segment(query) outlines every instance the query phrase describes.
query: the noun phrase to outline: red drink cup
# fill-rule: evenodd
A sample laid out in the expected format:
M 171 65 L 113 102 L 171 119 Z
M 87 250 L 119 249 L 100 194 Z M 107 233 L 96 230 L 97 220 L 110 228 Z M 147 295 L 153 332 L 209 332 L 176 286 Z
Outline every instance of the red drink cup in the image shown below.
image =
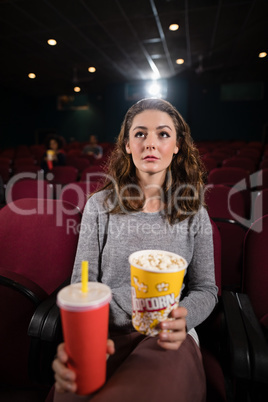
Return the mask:
M 66 351 L 69 357 L 68 365 L 76 374 L 77 394 L 86 395 L 94 392 L 104 384 L 106 379 L 106 358 L 108 333 L 109 303 L 111 299 L 111 289 L 106 285 L 95 282 L 88 282 L 88 292 L 82 292 L 82 287 L 81 283 L 72 284 L 62 289 L 58 294 L 57 299 L 57 303 L 60 308 L 64 339 Z

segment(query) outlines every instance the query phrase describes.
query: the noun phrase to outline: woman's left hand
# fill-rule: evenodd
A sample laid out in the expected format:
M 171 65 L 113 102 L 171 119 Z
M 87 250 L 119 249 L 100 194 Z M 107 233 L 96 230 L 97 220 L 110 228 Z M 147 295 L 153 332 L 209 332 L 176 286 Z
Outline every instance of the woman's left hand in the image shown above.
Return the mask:
M 183 307 L 178 307 L 171 311 L 170 316 L 175 320 L 168 320 L 164 321 L 159 325 L 162 330 L 159 335 L 158 343 L 162 348 L 172 350 L 176 350 L 180 347 L 182 343 L 186 338 L 187 333 L 186 330 L 186 321 L 187 309 Z

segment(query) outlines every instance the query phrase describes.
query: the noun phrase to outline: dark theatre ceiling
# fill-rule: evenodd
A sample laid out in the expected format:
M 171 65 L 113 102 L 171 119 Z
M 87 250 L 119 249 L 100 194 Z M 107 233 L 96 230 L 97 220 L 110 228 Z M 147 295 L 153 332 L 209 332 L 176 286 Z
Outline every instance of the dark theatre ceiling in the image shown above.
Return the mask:
M 92 93 L 104 91 L 107 85 L 125 82 L 129 83 L 156 78 L 180 77 L 184 79 L 203 80 L 209 82 L 246 82 L 267 81 L 268 71 L 268 57 L 258 58 L 260 52 L 268 52 L 268 0 L 0 0 L 0 38 L 1 44 L 0 87 L 19 91 L 33 96 L 56 95 L 73 93 L 74 86 L 81 86 L 81 93 Z M 170 31 L 169 27 L 171 23 L 180 25 L 178 31 Z M 49 46 L 46 41 L 52 38 L 57 41 L 57 46 Z M 34 72 L 37 77 L 32 80 L 28 78 L 29 72 Z M 88 67 L 96 67 L 96 72 L 92 73 L 88 72 Z M 176 59 L 184 59 L 184 64 L 177 64 Z

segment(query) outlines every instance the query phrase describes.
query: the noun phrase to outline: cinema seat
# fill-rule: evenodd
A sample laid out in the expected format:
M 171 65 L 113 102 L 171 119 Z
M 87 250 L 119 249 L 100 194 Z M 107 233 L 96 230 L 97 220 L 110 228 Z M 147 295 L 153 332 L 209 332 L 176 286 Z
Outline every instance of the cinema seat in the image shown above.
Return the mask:
M 90 195 L 94 192 L 100 187 L 100 183 L 96 181 L 91 181 L 93 182 L 75 182 L 67 184 L 66 186 L 62 188 L 59 198 L 64 201 L 67 201 L 78 207 L 81 211 L 81 213 L 84 209 L 86 203 Z
M 9 203 L 9 202 L 24 198 L 48 198 L 53 199 L 53 185 L 46 180 L 22 179 L 17 181 L 10 185 L 8 184 L 6 192 L 6 202 Z
M 263 402 L 267 400 L 268 390 L 268 294 L 267 290 L 268 286 L 268 250 L 267 246 L 268 242 L 268 214 L 264 216 L 256 220 L 249 229 L 245 235 L 243 282 L 242 292 L 236 294 L 247 336 L 249 345 L 249 359 L 251 363 L 252 376 L 251 381 L 251 402 Z
M 0 319 L 1 323 L 0 336 L 0 382 L 2 387 L 11 387 L 9 392 L 12 396 L 12 389 L 38 388 L 37 384 L 31 380 L 28 369 L 31 358 L 38 359 L 38 368 L 42 367 L 43 361 L 48 358 L 47 353 L 36 356 L 31 356 L 33 339 L 27 333 L 31 319 L 40 303 L 45 302 L 53 292 L 57 291 L 71 275 L 78 239 L 78 231 L 81 215 L 77 208 L 69 203 L 59 200 L 29 199 L 19 199 L 4 206 L 0 211 L 0 242 L 1 246 L 0 261 Z M 50 350 L 53 354 L 53 343 Z
M 212 221 L 214 249 L 215 271 L 216 281 L 219 291 L 219 302 L 210 316 L 197 329 L 198 334 L 200 339 L 201 349 L 207 381 L 207 402 L 227 402 L 226 383 L 226 379 L 230 380 L 233 396 L 238 397 L 237 393 L 241 391 L 240 382 L 245 381 L 250 378 L 250 371 L 247 358 L 248 350 L 248 346 L 244 331 L 244 329 L 238 308 L 233 301 L 232 297 L 224 296 L 225 304 L 224 308 L 221 292 L 221 239 L 216 225 Z M 55 303 L 56 298 L 54 296 L 54 307 L 46 316 L 46 322 L 41 323 L 39 327 L 40 335 L 47 342 L 51 342 L 56 335 L 59 343 L 63 340 L 59 336 L 61 324 L 59 310 Z M 54 387 L 52 386 L 51 390 L 45 402 L 53 402 Z M 227 347 L 221 350 L 223 343 Z M 225 322 L 224 313 L 228 318 Z M 229 349 L 232 352 L 230 357 Z M 167 391 L 167 400 L 168 398 L 168 389 Z M 39 316 L 39 323 L 41 321 Z

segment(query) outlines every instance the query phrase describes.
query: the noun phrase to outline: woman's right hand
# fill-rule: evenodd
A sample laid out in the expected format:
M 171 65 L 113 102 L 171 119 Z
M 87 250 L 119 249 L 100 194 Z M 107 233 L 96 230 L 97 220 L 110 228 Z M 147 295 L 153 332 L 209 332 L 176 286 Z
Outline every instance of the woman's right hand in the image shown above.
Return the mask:
M 62 393 L 66 392 L 70 392 L 75 393 L 77 389 L 76 380 L 76 376 L 75 372 L 67 367 L 68 356 L 65 350 L 64 343 L 61 343 L 58 347 L 57 351 L 57 355 L 55 359 L 52 364 L 52 367 L 55 373 L 55 387 L 56 391 Z M 108 339 L 107 342 L 107 358 L 115 352 L 114 344 L 113 341 Z

